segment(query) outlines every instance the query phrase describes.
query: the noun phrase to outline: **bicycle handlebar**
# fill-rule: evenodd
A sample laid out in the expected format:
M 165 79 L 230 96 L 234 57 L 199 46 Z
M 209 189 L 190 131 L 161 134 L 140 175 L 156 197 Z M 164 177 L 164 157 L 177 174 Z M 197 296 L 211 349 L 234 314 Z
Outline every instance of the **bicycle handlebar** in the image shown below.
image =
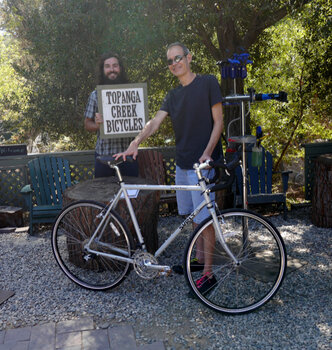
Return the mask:
M 226 163 L 224 157 L 222 157 L 218 160 L 209 162 L 209 166 L 213 167 L 216 171 L 216 175 L 211 181 L 210 179 L 210 183 L 217 182 L 215 185 L 210 188 L 210 192 L 214 192 L 227 188 L 232 185 L 233 182 L 235 177 L 235 169 L 240 163 L 240 155 L 237 153 L 235 153 L 233 158 L 230 162 Z M 227 175 L 227 177 L 226 181 L 221 181 L 219 168 L 220 168 L 224 169 Z M 220 182 L 217 181 L 219 180 Z
M 209 166 L 215 168 L 221 168 L 226 170 L 230 172 L 231 171 L 233 170 L 239 165 L 240 157 L 238 153 L 236 153 L 235 152 L 234 157 L 230 162 L 226 163 L 224 157 L 222 157 L 219 159 L 215 161 L 211 161 L 209 162 Z

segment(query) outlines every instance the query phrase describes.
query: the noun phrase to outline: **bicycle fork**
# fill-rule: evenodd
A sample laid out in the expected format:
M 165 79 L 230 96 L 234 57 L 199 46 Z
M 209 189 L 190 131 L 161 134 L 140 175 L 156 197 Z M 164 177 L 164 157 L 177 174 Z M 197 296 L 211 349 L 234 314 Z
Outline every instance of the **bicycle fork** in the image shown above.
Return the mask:
M 213 219 L 213 225 L 215 232 L 216 237 L 219 241 L 223 248 L 227 254 L 233 261 L 236 264 L 234 265 L 239 265 L 240 263 L 238 259 L 237 259 L 229 248 L 226 242 L 217 217 L 215 209 L 214 208 L 210 210 L 211 215 Z

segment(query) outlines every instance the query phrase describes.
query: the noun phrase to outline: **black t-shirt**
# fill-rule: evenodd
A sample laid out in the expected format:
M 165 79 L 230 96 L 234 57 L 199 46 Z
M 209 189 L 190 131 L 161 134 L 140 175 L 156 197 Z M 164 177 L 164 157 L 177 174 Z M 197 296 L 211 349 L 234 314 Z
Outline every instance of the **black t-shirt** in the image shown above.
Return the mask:
M 198 163 L 199 159 L 202 155 L 210 139 L 213 127 L 212 106 L 220 102 L 222 98 L 219 85 L 217 79 L 211 75 L 197 75 L 193 81 L 189 85 L 185 86 L 181 85 L 169 92 L 165 98 L 160 109 L 167 112 L 170 116 L 175 134 L 176 144 L 176 164 L 183 169 L 192 169 L 194 163 Z M 221 154 L 221 142 L 219 141 L 211 157 L 215 160 L 219 158 Z

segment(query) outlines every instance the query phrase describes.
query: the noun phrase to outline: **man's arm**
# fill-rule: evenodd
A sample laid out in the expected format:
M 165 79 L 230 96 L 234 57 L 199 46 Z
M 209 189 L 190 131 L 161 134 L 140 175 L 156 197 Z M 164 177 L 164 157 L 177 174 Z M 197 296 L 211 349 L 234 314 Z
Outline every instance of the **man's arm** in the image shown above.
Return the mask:
M 218 103 L 213 106 L 212 107 L 212 114 L 214 122 L 213 128 L 211 134 L 210 139 L 207 146 L 199 160 L 200 164 L 206 160 L 212 160 L 211 156 L 215 147 L 221 136 L 221 134 L 223 130 L 224 125 L 223 120 L 223 115 L 222 104 Z
M 143 129 L 130 144 L 127 150 L 124 152 L 116 154 L 114 156 L 116 160 L 121 157 L 125 160 L 126 160 L 126 156 L 133 156 L 133 159 L 136 159 L 138 152 L 138 148 L 140 143 L 142 142 L 158 130 L 161 124 L 168 114 L 168 112 L 161 110 L 160 110 L 156 113 L 155 117 L 148 122 Z
M 100 113 L 96 113 L 95 116 L 95 118 L 89 118 L 85 117 L 84 125 L 86 130 L 91 132 L 95 132 L 99 130 L 100 128 L 100 124 L 104 123 L 103 122 L 103 119 L 101 114 Z

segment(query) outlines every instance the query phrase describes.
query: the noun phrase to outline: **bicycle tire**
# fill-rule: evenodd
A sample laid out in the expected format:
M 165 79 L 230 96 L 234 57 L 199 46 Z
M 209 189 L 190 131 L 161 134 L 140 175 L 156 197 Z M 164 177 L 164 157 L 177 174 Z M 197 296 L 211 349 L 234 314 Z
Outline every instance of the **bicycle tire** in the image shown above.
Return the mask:
M 58 216 L 53 226 L 52 233 L 52 249 L 56 260 L 60 268 L 70 280 L 84 288 L 92 290 L 105 290 L 113 288 L 120 284 L 130 271 L 131 265 L 130 263 L 87 253 L 84 248 L 84 246 L 95 231 L 101 219 L 96 216 L 104 209 L 105 205 L 92 201 L 80 201 L 70 204 L 64 208 Z M 104 231 L 99 241 L 95 240 L 92 244 L 92 249 L 105 253 L 110 252 L 115 253 L 114 248 L 123 250 L 122 256 L 130 257 L 134 245 L 132 236 L 122 218 L 115 212 L 112 209 L 103 227 Z
M 246 210 L 236 210 L 232 209 L 223 211 L 217 215 L 226 243 L 239 262 L 238 266 L 229 256 L 222 247 L 217 238 L 212 252 L 213 256 L 212 272 L 216 282 L 211 289 L 202 294 L 196 286 L 196 281 L 202 276 L 202 272 L 191 271 L 190 262 L 195 257 L 197 248 L 197 241 L 200 237 L 204 240 L 203 231 L 214 222 L 211 216 L 201 223 L 196 229 L 187 245 L 184 258 L 185 276 L 192 293 L 205 305 L 216 311 L 228 314 L 241 314 L 253 311 L 267 303 L 276 293 L 280 287 L 285 275 L 287 263 L 286 249 L 281 235 L 271 222 L 257 214 Z M 204 241 L 205 244 L 211 243 Z

